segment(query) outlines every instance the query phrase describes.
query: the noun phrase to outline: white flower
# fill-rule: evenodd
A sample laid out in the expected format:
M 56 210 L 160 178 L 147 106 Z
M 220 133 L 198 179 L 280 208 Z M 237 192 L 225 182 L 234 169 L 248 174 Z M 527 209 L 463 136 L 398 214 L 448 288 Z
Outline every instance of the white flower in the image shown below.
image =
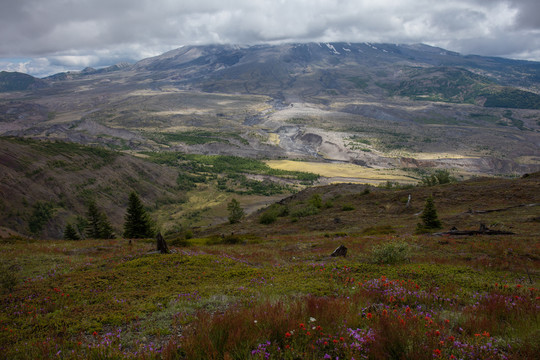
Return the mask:
M 311 322 L 315 322 L 317 320 L 315 318 L 311 317 L 310 317 L 309 321 Z

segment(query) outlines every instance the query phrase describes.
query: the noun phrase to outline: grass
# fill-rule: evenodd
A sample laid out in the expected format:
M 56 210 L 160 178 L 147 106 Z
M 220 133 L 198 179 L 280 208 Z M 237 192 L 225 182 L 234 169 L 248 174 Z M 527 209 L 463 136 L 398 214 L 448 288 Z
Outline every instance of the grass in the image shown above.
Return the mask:
M 429 237 L 407 237 L 400 240 L 409 248 L 409 262 L 379 266 L 373 249 L 395 238 L 389 235 L 369 236 L 350 236 L 336 240 L 314 235 L 293 235 L 267 238 L 245 238 L 240 245 L 212 245 L 212 240 L 190 239 L 191 247 L 173 248 L 175 253 L 169 255 L 149 254 L 154 242 L 140 241 L 129 246 L 124 240 L 46 241 L 10 240 L 1 243 L 2 271 L 16 278 L 16 285 L 4 289 L 1 296 L 0 347 L 5 356 L 17 359 L 59 356 L 65 358 L 217 358 L 273 358 L 298 358 L 320 359 L 326 356 L 345 358 L 365 356 L 376 359 L 391 357 L 395 351 L 416 358 L 431 358 L 435 356 L 466 358 L 473 352 L 480 352 L 479 358 L 492 358 L 499 353 L 512 358 L 525 358 L 539 349 L 533 337 L 539 330 L 538 282 L 530 284 L 524 271 L 507 270 L 505 262 L 521 262 L 499 250 L 510 244 L 503 238 L 472 238 L 471 242 L 453 241 L 443 245 Z M 349 249 L 348 258 L 336 259 L 328 256 L 337 244 L 343 241 Z M 530 238 L 512 238 L 512 247 L 515 254 L 528 251 Z M 482 261 L 486 257 L 492 261 L 489 265 Z M 539 270 L 535 261 L 532 270 Z
M 349 178 L 371 180 L 379 180 L 382 182 L 389 180 L 393 180 L 403 182 L 417 182 L 409 178 L 405 172 L 390 170 L 387 171 L 374 169 L 348 163 L 330 163 L 310 162 L 287 160 L 270 160 L 265 163 L 270 167 L 276 169 L 289 171 L 293 169 L 304 172 L 314 173 L 324 177 L 335 178 L 333 177 Z

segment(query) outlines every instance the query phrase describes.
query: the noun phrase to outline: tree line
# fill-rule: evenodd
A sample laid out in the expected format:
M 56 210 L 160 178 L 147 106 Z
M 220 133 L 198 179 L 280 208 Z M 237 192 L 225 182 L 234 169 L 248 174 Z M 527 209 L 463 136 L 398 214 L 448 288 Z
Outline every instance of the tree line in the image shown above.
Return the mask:
M 64 231 L 64 239 L 71 240 L 79 240 L 84 237 L 98 239 L 108 239 L 117 238 L 112 226 L 105 213 L 98 208 L 95 201 L 90 201 L 87 206 L 86 218 L 81 219 L 81 224 L 80 228 L 70 223 L 67 224 Z M 137 194 L 133 191 L 129 196 L 127 209 L 124 218 L 123 237 L 128 238 L 149 238 L 154 236 L 156 231 L 154 225 Z

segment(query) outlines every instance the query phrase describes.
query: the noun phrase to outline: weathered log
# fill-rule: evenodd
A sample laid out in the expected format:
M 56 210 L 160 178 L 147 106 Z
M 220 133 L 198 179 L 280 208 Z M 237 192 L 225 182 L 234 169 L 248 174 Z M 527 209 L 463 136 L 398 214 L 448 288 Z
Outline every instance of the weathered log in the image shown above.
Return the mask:
M 157 249 L 161 254 L 165 254 L 169 253 L 169 250 L 167 245 L 164 239 L 161 234 L 162 233 L 158 233 L 157 238 Z
M 479 230 L 459 230 L 455 227 L 452 227 L 452 229 L 446 232 L 435 233 L 432 235 L 439 236 L 446 236 L 450 235 L 459 236 L 487 235 L 514 235 L 515 233 L 507 231 L 489 229 L 486 225 L 482 223 L 479 228 Z
M 343 245 L 340 245 L 339 247 L 335 249 L 333 253 L 330 255 L 333 257 L 341 256 L 346 257 L 348 248 Z

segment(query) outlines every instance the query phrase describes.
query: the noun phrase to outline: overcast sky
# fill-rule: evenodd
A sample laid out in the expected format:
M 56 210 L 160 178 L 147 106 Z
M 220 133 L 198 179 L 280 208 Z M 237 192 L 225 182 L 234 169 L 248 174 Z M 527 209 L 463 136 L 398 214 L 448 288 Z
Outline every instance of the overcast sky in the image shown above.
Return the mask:
M 245 44 L 326 41 L 409 43 L 424 43 L 467 54 L 489 55 L 540 61 L 540 0 L 534 0 L 255 0 L 3 0 L 0 12 L 0 70 L 27 72 L 37 77 L 67 70 L 79 70 L 87 66 L 100 67 L 124 61 L 132 62 L 185 45 L 218 43 Z

